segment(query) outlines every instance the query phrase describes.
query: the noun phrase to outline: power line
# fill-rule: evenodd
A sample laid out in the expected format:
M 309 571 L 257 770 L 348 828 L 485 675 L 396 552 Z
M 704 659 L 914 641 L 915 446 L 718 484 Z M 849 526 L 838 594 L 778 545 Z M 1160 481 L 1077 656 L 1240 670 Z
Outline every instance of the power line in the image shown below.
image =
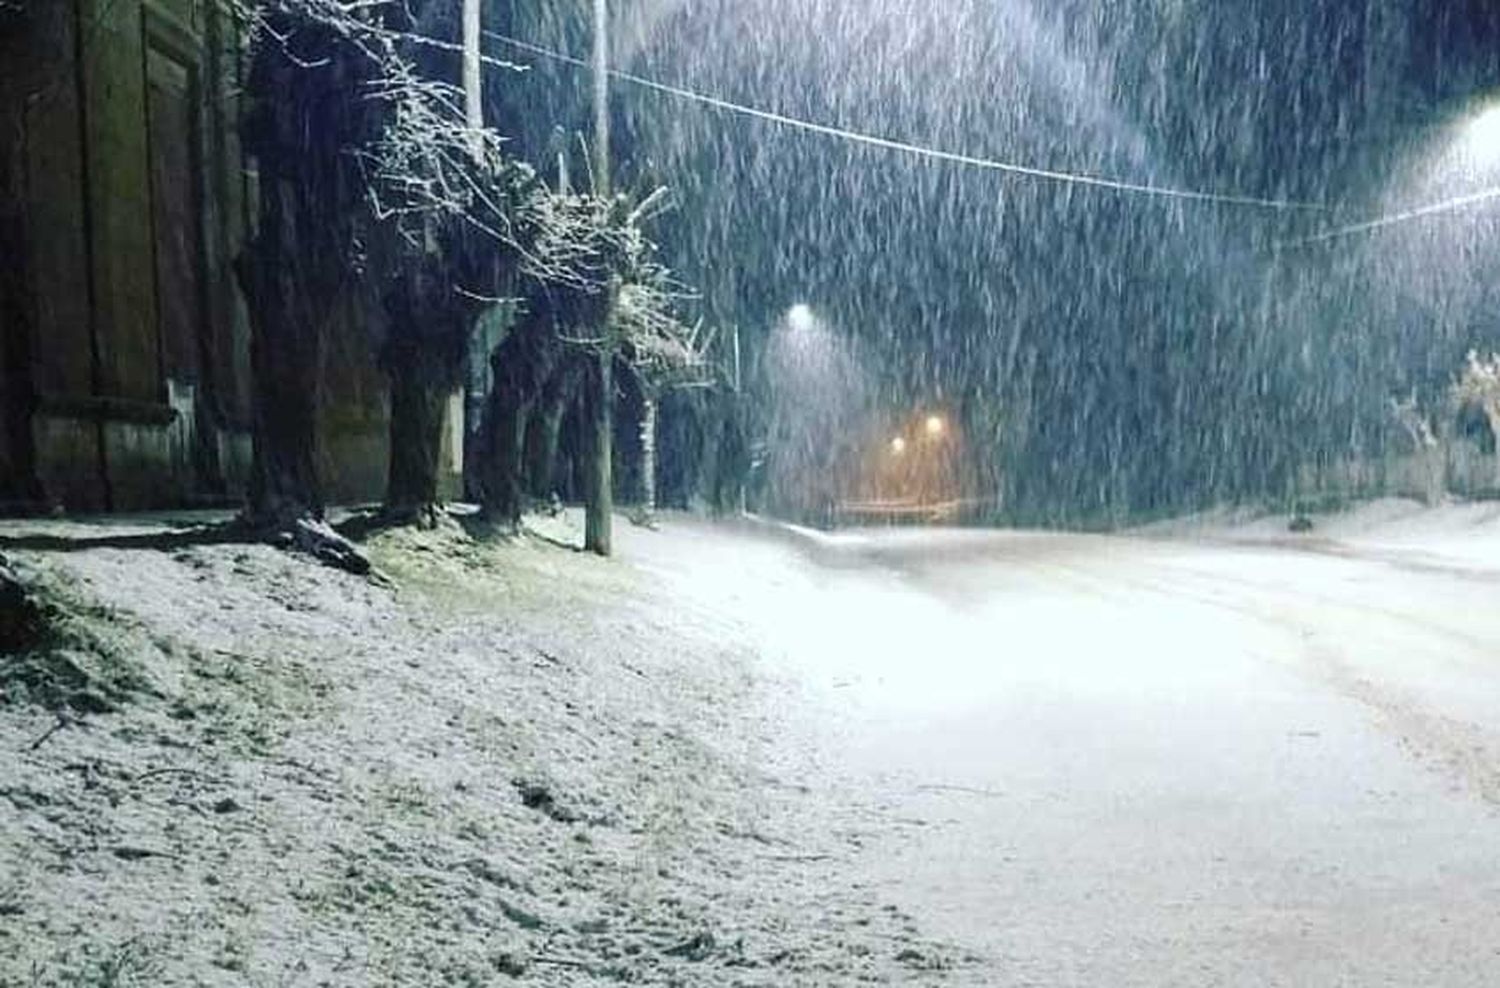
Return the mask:
M 733 102 L 611 68 L 607 73 L 616 79 L 656 92 L 748 117 L 799 130 L 925 158 L 1048 181 L 1172 199 L 1283 210 L 1304 210 L 1327 211 L 1329 207 L 1314 203 L 1217 193 L 1132 182 L 1091 175 L 1065 172 L 951 152 L 814 122 Z M 581 68 L 591 69 L 585 60 L 487 30 L 486 36 L 521 51 Z
M 1500 199 L 1500 186 L 1445 200 L 1333 229 L 1308 236 L 1280 242 L 1277 247 L 1294 247 L 1307 246 L 1366 232 L 1375 231 L 1394 225 L 1425 217 L 1458 210 L 1468 206 Z

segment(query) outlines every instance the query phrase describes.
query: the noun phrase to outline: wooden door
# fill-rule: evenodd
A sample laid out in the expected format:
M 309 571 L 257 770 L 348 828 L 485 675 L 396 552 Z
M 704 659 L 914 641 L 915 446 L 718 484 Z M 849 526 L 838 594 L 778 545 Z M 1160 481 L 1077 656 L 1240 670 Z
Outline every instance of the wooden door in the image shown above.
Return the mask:
M 154 47 L 148 49 L 147 64 L 151 183 L 155 249 L 155 269 L 160 355 L 164 379 L 201 387 L 200 377 L 209 341 L 205 307 L 203 231 L 200 188 L 201 165 L 194 109 L 194 74 L 190 67 Z

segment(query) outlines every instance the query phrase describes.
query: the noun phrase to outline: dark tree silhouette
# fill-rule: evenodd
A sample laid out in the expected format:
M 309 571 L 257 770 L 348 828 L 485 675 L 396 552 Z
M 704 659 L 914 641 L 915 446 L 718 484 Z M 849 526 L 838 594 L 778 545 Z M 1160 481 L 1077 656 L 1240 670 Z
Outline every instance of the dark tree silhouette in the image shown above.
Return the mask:
M 313 463 L 318 364 L 323 328 L 343 298 L 375 296 L 386 317 L 378 353 L 392 385 L 391 454 L 386 507 L 395 520 L 431 521 L 437 509 L 438 455 L 446 402 L 461 380 L 471 328 L 480 312 L 520 287 L 519 318 L 495 356 L 495 380 L 483 445 L 489 460 L 480 487 L 486 515 L 513 527 L 524 505 L 527 427 L 548 383 L 570 360 L 594 373 L 594 392 L 609 396 L 609 384 L 598 380 L 621 354 L 645 367 L 692 362 L 694 341 L 674 312 L 677 295 L 642 226 L 664 199 L 660 191 L 640 200 L 548 190 L 529 167 L 506 158 L 498 132 L 480 125 L 459 84 L 458 0 L 353 3 L 340 0 L 262 0 L 247 11 L 256 30 L 246 142 L 262 169 L 261 228 L 240 266 L 255 323 L 256 469 L 250 517 L 271 529 L 319 530 L 323 507 Z M 595 477 L 590 517 L 608 500 L 607 444 L 594 444 Z M 609 401 L 593 402 L 594 434 L 608 437 Z
M 347 150 L 364 142 L 371 126 L 366 104 L 349 97 L 370 81 L 366 62 L 346 55 L 339 32 L 325 23 L 281 11 L 267 11 L 258 25 L 247 85 L 249 108 L 243 122 L 244 148 L 254 161 L 258 179 L 258 220 L 255 234 L 236 264 L 252 321 L 253 422 L 254 454 L 246 520 L 256 529 L 289 537 L 333 562 L 356 569 L 368 568 L 353 548 L 323 524 L 324 504 L 315 466 L 319 365 L 326 326 L 353 285 L 356 272 L 350 263 L 365 182 Z

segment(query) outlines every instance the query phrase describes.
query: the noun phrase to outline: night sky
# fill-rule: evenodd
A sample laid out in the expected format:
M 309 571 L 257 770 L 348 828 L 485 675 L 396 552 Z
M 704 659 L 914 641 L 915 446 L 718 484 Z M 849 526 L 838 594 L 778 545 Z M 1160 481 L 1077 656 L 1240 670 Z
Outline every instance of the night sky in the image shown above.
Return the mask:
M 1088 187 L 939 162 L 757 121 L 617 81 L 613 93 L 619 182 L 627 187 L 671 186 L 678 206 L 657 230 L 664 248 L 712 321 L 740 325 L 752 350 L 772 339 L 789 305 L 807 303 L 867 372 L 869 402 L 890 409 L 933 403 L 958 410 L 984 474 L 1020 518 L 1062 521 L 1285 490 L 1297 463 L 1381 451 L 1392 440 L 1387 401 L 1408 388 L 1438 394 L 1469 347 L 1500 344 L 1488 274 L 1496 248 L 1489 211 L 1477 208 L 1289 250 L 1279 243 L 1485 187 L 1482 173 L 1440 174 L 1429 165 L 1489 95 L 1500 101 L 1500 8 L 1482 1 L 1414 4 L 1277 0 L 1246 4 L 1152 1 L 1033 3 L 1026 0 L 709 0 L 692 3 L 615 0 L 615 66 L 654 80 L 824 125 L 981 158 L 1159 187 L 1286 201 L 1281 208 L 1195 201 Z M 534 66 L 526 75 L 492 75 L 500 126 L 524 153 L 549 161 L 587 121 L 585 72 L 528 58 L 497 43 L 493 52 Z M 521 4 L 493 19 L 499 32 L 585 56 L 589 37 L 585 5 Z

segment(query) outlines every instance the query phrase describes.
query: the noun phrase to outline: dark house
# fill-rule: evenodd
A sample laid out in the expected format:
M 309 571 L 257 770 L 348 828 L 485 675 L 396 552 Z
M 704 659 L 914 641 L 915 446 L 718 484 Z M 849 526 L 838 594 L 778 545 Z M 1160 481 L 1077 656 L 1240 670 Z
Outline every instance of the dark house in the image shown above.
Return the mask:
M 0 0 L 0 442 L 0 511 L 51 509 L 86 511 L 234 503 L 241 497 L 250 459 L 250 325 L 232 268 L 254 215 L 255 175 L 237 140 L 241 29 L 222 0 Z M 376 499 L 384 486 L 387 404 L 385 381 L 374 366 L 368 320 L 351 302 L 347 317 L 330 333 L 320 385 L 319 458 L 331 501 Z

